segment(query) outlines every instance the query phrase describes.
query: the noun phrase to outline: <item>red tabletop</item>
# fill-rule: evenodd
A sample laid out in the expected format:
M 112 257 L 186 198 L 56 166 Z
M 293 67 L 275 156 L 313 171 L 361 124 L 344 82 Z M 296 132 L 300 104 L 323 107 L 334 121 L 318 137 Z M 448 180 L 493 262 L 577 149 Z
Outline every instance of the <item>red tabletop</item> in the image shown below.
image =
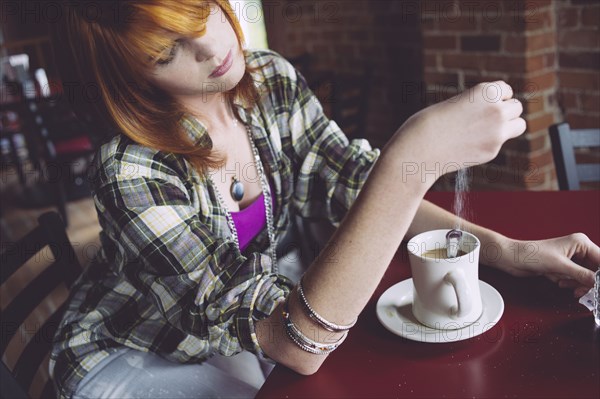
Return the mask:
M 404 247 L 397 254 L 376 291 L 343 345 L 327 359 L 319 371 L 310 377 L 302 376 L 280 365 L 275 368 L 258 394 L 258 398 L 329 397 L 411 397 L 571 397 L 600 398 L 600 328 L 595 328 L 592 314 L 573 297 L 571 291 L 560 289 L 545 278 L 515 278 L 486 267 L 481 268 L 480 278 L 497 289 L 504 299 L 505 308 L 503 316 L 495 326 L 480 336 L 453 343 L 429 344 L 404 339 L 386 330 L 378 321 L 375 311 L 377 299 L 389 286 L 410 277 L 410 269 Z M 548 238 L 576 232 L 584 232 L 596 243 L 600 243 L 600 191 L 586 192 L 477 192 L 468 194 L 475 222 L 515 238 L 524 239 Z M 453 199 L 453 193 L 430 193 L 426 198 L 449 210 Z

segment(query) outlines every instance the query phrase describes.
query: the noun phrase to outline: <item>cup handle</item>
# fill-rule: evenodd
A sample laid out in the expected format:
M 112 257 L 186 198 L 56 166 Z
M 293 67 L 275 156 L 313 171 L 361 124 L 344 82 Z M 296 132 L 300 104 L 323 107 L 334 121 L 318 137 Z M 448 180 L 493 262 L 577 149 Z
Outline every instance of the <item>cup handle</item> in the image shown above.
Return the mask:
M 457 300 L 457 306 L 450 307 L 450 316 L 456 318 L 462 318 L 470 313 L 472 308 L 472 298 L 471 291 L 464 272 L 462 269 L 456 269 L 446 274 L 444 278 L 445 282 L 452 285 L 456 294 Z

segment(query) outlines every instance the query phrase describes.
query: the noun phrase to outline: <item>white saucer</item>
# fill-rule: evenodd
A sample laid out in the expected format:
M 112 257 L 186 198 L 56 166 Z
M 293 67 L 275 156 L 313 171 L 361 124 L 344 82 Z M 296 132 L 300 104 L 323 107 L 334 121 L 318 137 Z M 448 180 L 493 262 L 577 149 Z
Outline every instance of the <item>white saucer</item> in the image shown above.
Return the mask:
M 495 325 L 502 316 L 504 309 L 504 302 L 502 297 L 496 289 L 483 281 L 479 281 L 483 305 L 483 313 L 476 322 L 463 328 L 457 323 L 457 329 L 449 330 L 441 330 L 430 328 L 417 321 L 412 312 L 413 291 L 414 287 L 412 277 L 388 288 L 377 301 L 376 311 L 379 321 L 390 331 L 406 339 L 429 343 L 443 343 L 454 342 L 469 339 L 484 333 Z

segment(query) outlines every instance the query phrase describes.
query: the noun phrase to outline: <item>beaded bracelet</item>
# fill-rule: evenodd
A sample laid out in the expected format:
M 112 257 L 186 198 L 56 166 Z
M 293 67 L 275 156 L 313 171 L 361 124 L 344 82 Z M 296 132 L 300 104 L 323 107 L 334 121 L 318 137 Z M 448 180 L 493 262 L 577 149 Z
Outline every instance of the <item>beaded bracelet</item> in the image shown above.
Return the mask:
M 322 327 L 327 330 L 333 332 L 339 332 L 346 331 L 353 327 L 356 323 L 358 319 L 356 319 L 350 324 L 345 326 L 336 324 L 328 321 L 318 314 L 310 305 L 304 293 L 302 282 L 303 279 L 301 279 L 298 285 L 298 294 L 301 302 L 309 317 L 316 322 Z
M 286 300 L 284 303 L 282 314 L 287 335 L 293 342 L 303 350 L 314 354 L 318 354 L 322 355 L 332 353 L 344 341 L 348 334 L 348 331 L 335 342 L 331 344 L 325 344 L 314 341 L 304 335 L 296 326 L 291 319 L 289 311 L 288 301 Z

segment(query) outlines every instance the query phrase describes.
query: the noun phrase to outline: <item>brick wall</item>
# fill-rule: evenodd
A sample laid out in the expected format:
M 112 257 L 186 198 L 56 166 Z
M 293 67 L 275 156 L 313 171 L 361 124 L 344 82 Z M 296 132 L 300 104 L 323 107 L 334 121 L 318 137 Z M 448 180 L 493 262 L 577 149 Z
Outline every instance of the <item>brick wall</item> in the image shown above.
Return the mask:
M 421 107 L 447 98 L 478 82 L 505 79 L 515 88 L 517 97 L 524 103 L 528 129 L 525 135 L 507 143 L 493 163 L 472 170 L 474 189 L 556 189 L 557 185 L 547 128 L 552 124 L 566 120 L 576 128 L 600 126 L 600 2 L 591 0 L 477 0 L 327 1 L 273 1 L 280 8 L 302 10 L 267 22 L 271 47 L 289 57 L 307 51 L 315 54 L 317 67 L 348 70 L 365 60 L 372 63 L 376 78 L 372 85 L 366 136 L 376 145 L 381 145 L 405 119 Z M 436 189 L 453 189 L 453 181 L 450 176 L 438 181 Z M 577 156 L 581 160 L 599 159 L 598 153 L 583 152 Z M 274 21 L 279 19 L 280 27 L 274 28 Z
M 269 47 L 287 57 L 294 57 L 306 52 L 311 53 L 314 59 L 313 69 L 347 72 L 360 71 L 363 66 L 370 68 L 372 74 L 368 104 L 367 129 L 362 136 L 367 138 L 376 146 L 382 146 L 397 129 L 405 119 L 422 107 L 419 89 L 422 77 L 421 39 L 418 12 L 407 12 L 404 2 L 381 0 L 340 0 L 330 1 L 300 0 L 274 1 L 264 0 Z M 323 103 L 329 101 L 329 96 L 320 96 Z
M 526 134 L 507 143 L 493 163 L 472 169 L 474 189 L 550 189 L 556 187 L 552 155 L 547 127 L 561 119 L 557 102 L 558 70 L 556 39 L 556 4 L 549 0 L 538 0 L 523 2 L 494 0 L 484 1 L 438 1 L 428 0 L 423 3 L 422 15 L 424 42 L 425 81 L 427 86 L 427 99 L 429 103 L 448 97 L 479 82 L 503 79 L 513 86 L 517 97 L 523 102 L 528 126 Z M 440 189 L 452 189 L 452 179 L 442 179 L 436 187 Z
M 600 2 L 585 0 L 570 0 L 559 2 L 557 6 L 558 20 L 558 55 L 560 68 L 558 76 L 559 80 L 559 102 L 565 118 L 574 128 L 595 128 L 600 127 L 600 46 Z

